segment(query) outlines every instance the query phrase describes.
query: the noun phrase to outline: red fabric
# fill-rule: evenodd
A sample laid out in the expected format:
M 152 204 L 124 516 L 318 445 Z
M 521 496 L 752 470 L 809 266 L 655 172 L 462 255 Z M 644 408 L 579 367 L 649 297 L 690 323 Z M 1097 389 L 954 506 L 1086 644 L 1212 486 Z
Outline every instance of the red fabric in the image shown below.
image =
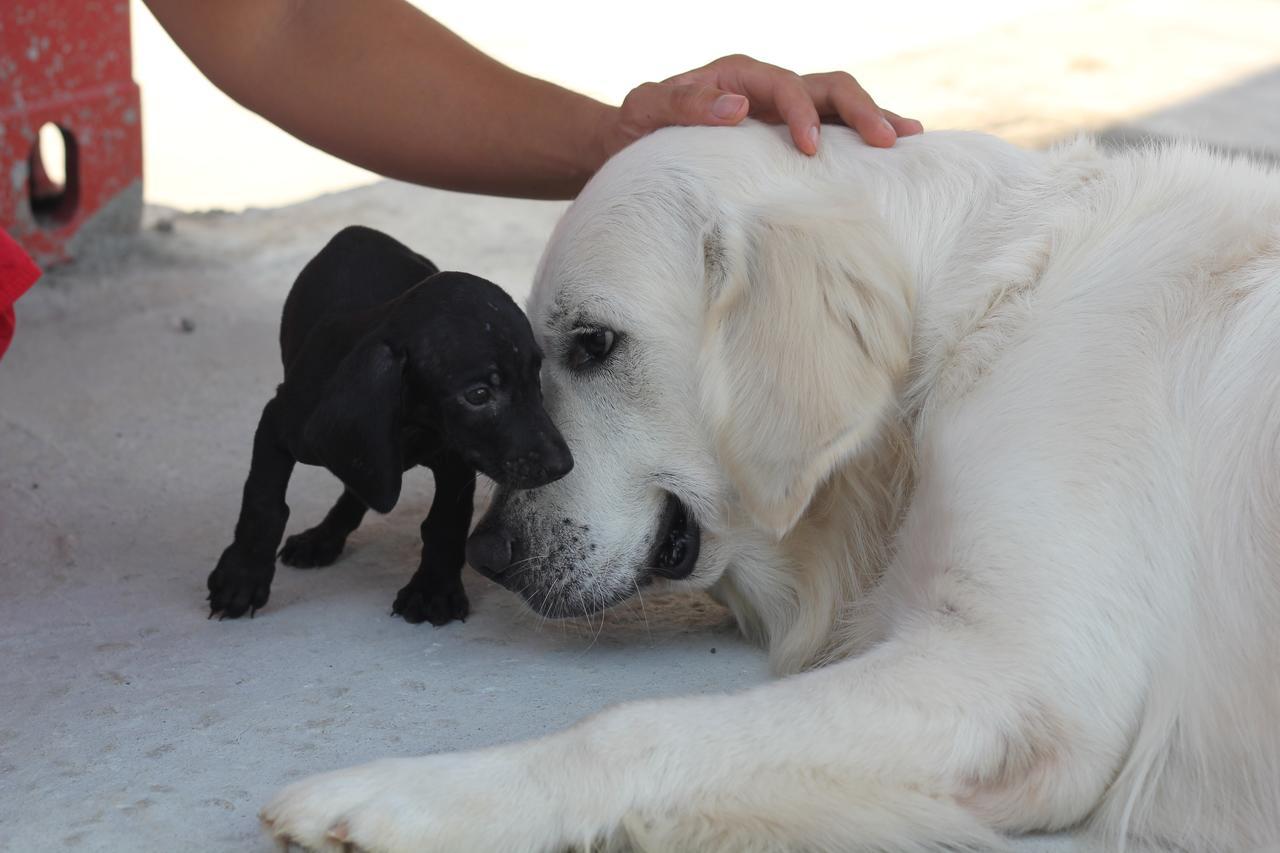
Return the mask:
M 17 243 L 4 231 L 0 229 L 0 358 L 2 358 L 13 336 L 15 324 L 13 305 L 32 285 L 40 276 L 40 270 Z

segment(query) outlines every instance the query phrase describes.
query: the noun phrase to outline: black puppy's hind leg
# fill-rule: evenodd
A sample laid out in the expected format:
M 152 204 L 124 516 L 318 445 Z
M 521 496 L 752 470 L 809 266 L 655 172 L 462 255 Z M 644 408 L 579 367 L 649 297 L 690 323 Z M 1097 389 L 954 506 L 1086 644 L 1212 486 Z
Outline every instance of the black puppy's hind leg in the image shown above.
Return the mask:
M 210 614 L 235 619 L 248 611 L 251 615 L 267 602 L 274 573 L 276 552 L 289 515 L 286 497 L 288 483 L 296 461 L 283 444 L 277 422 L 277 402 L 274 398 L 265 407 L 255 434 L 250 472 L 244 487 L 241 508 L 232 544 L 227 547 L 207 580 Z
M 297 568 L 316 568 L 331 565 L 342 552 L 347 538 L 360 524 L 367 510 L 366 505 L 349 490 L 345 490 L 320 524 L 287 538 L 279 554 L 282 563 Z
M 428 462 L 434 474 L 435 491 L 431 508 L 421 527 L 423 546 L 420 566 L 409 582 L 398 594 L 393 605 L 393 612 L 414 624 L 427 621 L 438 627 L 455 619 L 464 620 L 469 612 L 469 605 L 460 577 L 465 561 L 465 546 L 473 510 L 475 472 L 457 455 L 445 454 Z

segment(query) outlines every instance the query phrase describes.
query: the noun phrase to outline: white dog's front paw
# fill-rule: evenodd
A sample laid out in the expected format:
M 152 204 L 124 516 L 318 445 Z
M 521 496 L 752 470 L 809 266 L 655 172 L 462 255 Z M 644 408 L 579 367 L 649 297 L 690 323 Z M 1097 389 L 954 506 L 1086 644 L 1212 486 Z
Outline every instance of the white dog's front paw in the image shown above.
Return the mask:
M 267 831 L 281 844 L 295 844 L 314 851 L 366 851 L 370 853 L 424 853 L 428 851 L 549 851 L 563 845 L 563 827 L 556 809 L 530 781 L 523 765 L 507 756 L 491 752 L 383 761 L 305 779 L 282 790 L 260 814 Z
M 289 786 L 276 795 L 262 811 L 260 816 L 267 830 L 277 841 L 299 845 L 309 850 L 323 851 L 355 848 L 370 851 L 391 851 L 412 849 L 396 845 L 402 833 L 388 820 L 389 812 L 399 811 L 402 821 L 419 821 L 428 804 L 424 802 L 409 809 L 403 799 L 407 768 L 415 760 L 387 760 L 340 771 L 310 777 Z

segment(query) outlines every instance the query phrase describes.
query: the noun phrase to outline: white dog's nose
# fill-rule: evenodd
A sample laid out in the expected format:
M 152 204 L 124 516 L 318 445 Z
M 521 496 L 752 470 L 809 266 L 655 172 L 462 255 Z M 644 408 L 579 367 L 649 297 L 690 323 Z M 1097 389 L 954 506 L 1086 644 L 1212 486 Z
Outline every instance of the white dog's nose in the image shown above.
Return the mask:
M 500 583 L 512 562 L 512 542 L 506 531 L 499 526 L 486 527 L 482 524 L 469 539 L 466 548 L 467 560 L 474 569 L 490 579 Z

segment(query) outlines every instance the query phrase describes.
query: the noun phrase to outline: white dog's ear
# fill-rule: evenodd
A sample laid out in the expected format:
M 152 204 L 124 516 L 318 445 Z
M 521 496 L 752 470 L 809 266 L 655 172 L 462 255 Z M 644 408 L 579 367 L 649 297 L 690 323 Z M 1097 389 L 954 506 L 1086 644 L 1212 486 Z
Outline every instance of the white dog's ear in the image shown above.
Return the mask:
M 699 376 L 700 392 L 722 466 L 755 524 L 780 538 L 794 527 L 823 481 L 875 433 L 892 405 L 909 360 L 913 292 L 907 274 L 877 222 L 842 211 L 774 211 L 713 224 L 703 233 L 708 305 Z

